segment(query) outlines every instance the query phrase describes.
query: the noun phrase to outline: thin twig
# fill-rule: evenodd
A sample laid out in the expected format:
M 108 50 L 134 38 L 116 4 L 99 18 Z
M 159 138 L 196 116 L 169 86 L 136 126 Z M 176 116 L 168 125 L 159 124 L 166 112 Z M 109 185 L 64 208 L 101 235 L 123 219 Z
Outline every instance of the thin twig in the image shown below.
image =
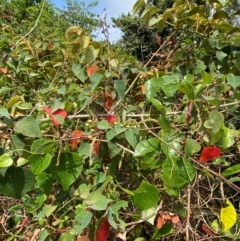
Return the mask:
M 159 114 L 152 114 L 148 113 L 150 114 L 127 114 L 126 117 L 131 118 L 137 118 L 146 117 L 157 116 L 158 118 Z M 80 119 L 84 119 L 92 117 L 92 115 L 86 114 L 80 114 L 78 115 L 70 115 L 66 118 L 71 119 L 75 119 L 79 118 Z M 175 115 L 183 113 L 180 111 L 176 111 L 178 112 L 167 112 L 166 115 Z M 108 114 L 99 114 L 95 116 L 99 117 L 106 117 L 110 115 Z
M 34 25 L 30 30 L 28 33 L 27 33 L 16 42 L 15 46 L 16 46 L 25 38 L 29 35 L 31 34 L 31 33 L 36 27 L 39 21 L 43 11 L 45 3 L 45 1 L 43 1 L 39 16 L 38 17 Z M 13 45 L 12 50 L 14 47 Z
M 131 90 L 141 74 L 140 72 L 139 72 L 133 81 L 125 92 L 125 95 L 127 95 L 130 90 Z M 175 33 L 177 31 L 174 31 L 164 42 L 158 49 L 156 52 L 156 53 L 158 52 L 165 46 Z M 114 109 L 121 103 L 121 99 L 120 98 L 114 106 L 113 106 L 109 112 L 109 114 L 113 113 Z M 151 62 L 155 55 L 153 54 L 151 57 L 144 66 L 145 67 L 147 67 L 150 62 Z
M 157 210 L 152 211 L 154 212 L 152 213 L 148 216 L 137 221 L 132 222 L 128 223 L 126 223 L 126 227 L 130 226 L 129 230 L 128 228 L 127 231 L 128 232 L 134 228 L 135 228 L 135 226 L 146 221 L 151 218 L 155 216 L 156 214 L 157 216 L 157 214 L 162 207 L 163 203 L 163 198 L 160 203 L 156 209 Z
M 123 146 L 118 143 L 115 144 L 124 150 L 132 154 L 133 156 L 134 152 L 127 148 Z
M 188 197 L 187 206 L 187 213 L 186 228 L 186 241 L 189 241 L 189 236 L 190 224 L 191 208 L 191 187 L 189 184 L 188 187 L 187 192 L 188 194 L 187 199 Z
M 159 116 L 159 114 L 154 114 L 148 113 L 150 114 L 127 114 L 126 117 L 131 118 L 137 118 L 148 117 Z M 92 117 L 92 115 L 86 114 L 80 114 L 78 115 L 70 115 L 66 118 L 71 119 L 78 119 L 76 118 L 82 119 L 86 119 Z M 219 108 L 221 108 L 238 104 L 240 104 L 240 101 L 236 101 L 234 102 L 228 103 L 220 105 L 219 104 Z M 166 115 L 174 115 L 181 114 L 184 112 L 180 111 L 176 111 L 174 112 L 167 112 Z M 107 114 L 98 114 L 95 116 L 100 117 L 108 117 L 111 112 Z M 216 106 L 211 106 L 210 109 L 212 110 L 216 108 Z M 119 104 L 117 101 L 116 105 Z M 115 105 L 114 109 L 116 107 Z
M 214 176 L 218 178 L 224 182 L 237 192 L 240 193 L 240 187 L 239 187 L 235 184 L 228 180 L 227 179 L 216 172 L 210 169 L 206 166 L 202 164 L 198 161 L 191 157 L 188 157 L 188 159 L 195 163 L 200 169 L 204 170 L 209 173 L 213 174 Z M 165 144 L 175 151 L 178 155 L 183 157 L 184 155 L 185 154 L 181 151 L 180 151 L 163 139 L 156 134 L 151 130 L 148 130 L 148 132 L 152 134 L 154 136 L 161 142 Z M 142 121 L 147 130 L 147 126 L 143 119 L 142 120 Z

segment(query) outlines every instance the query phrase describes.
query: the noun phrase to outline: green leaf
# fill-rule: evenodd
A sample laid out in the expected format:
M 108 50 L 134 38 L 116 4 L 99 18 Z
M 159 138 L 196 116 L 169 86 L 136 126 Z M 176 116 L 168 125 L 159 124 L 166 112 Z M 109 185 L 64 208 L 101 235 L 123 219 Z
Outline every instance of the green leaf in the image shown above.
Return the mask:
M 161 229 L 156 229 L 156 230 L 153 234 L 153 240 L 161 240 L 160 238 L 168 235 L 173 233 L 174 231 L 173 225 L 170 223 L 165 223 L 162 227 Z
M 166 110 L 159 100 L 155 99 L 156 98 L 151 98 L 150 101 L 160 112 L 162 115 L 166 115 Z
M 51 193 L 53 181 L 54 181 L 51 176 L 50 174 L 42 172 L 41 174 L 40 172 L 40 174 L 36 176 L 37 182 L 38 185 L 43 192 L 47 195 L 49 195 Z
M 134 156 L 136 157 L 140 157 L 144 156 L 148 153 L 155 151 L 155 150 L 160 151 L 160 148 L 158 139 L 154 138 L 149 138 L 151 139 L 144 140 L 138 143 L 134 152 Z
M 86 83 L 85 82 L 88 78 L 88 76 L 87 76 L 85 68 L 82 68 L 81 65 L 77 64 L 75 64 L 72 66 L 72 70 L 75 76 L 80 80 L 81 80 L 82 83 Z
M 90 64 L 96 59 L 97 55 L 98 57 L 99 49 L 95 49 L 93 46 L 89 45 L 85 50 L 85 59 L 87 63 L 88 64 Z
M 115 216 L 119 221 L 119 210 L 122 208 L 126 208 L 128 206 L 128 202 L 121 200 L 119 201 L 118 201 L 114 204 L 108 208 L 108 212 L 107 217 L 108 215 L 108 220 L 110 224 L 113 228 L 117 228 L 117 225 L 115 221 L 114 220 L 113 216 Z
M 29 137 L 36 138 L 40 136 L 40 129 L 38 123 L 33 117 L 29 116 L 27 116 L 17 122 L 14 128 L 14 131 L 20 133 L 25 136 Z
M 122 127 L 120 123 L 116 123 L 115 128 L 116 135 L 118 135 L 126 131 L 127 129 L 128 128 Z
M 107 141 L 109 141 L 113 139 L 116 135 L 116 133 L 115 129 L 111 129 L 107 131 L 106 136 Z
M 204 63 L 203 61 L 199 60 L 197 60 L 196 65 L 196 66 L 193 70 L 193 74 L 197 75 L 198 74 L 205 70 L 207 67 Z
M 161 115 L 158 120 L 161 127 L 164 132 L 169 132 L 171 129 L 171 124 L 169 120 L 169 119 L 162 115 Z
M 101 131 L 102 130 L 112 129 L 112 126 L 105 120 L 103 120 L 98 123 L 98 127 Z
M 203 85 L 207 85 L 211 84 L 212 80 L 211 75 L 208 73 L 204 71 L 201 72 L 201 73 L 203 81 L 202 82 Z
M 187 96 L 188 100 L 194 100 L 195 98 L 194 91 L 194 87 L 191 83 L 187 82 L 185 82 L 179 86 L 178 89 Z
M 141 168 L 145 169 L 146 170 L 153 170 L 158 168 L 161 167 L 164 161 L 163 159 L 158 158 L 159 154 L 159 151 L 152 151 L 154 152 L 147 153 L 142 159 L 140 163 Z
M 240 69 L 240 54 L 239 52 L 236 56 L 236 66 L 239 71 Z
M 227 12 L 222 10 L 219 10 L 215 12 L 213 16 L 213 19 L 219 19 L 224 18 L 225 19 L 229 18 L 228 13 Z
M 223 61 L 226 56 L 227 58 L 227 54 L 221 51 L 217 51 L 216 54 L 217 59 L 221 62 Z
M 194 179 L 195 175 L 195 171 L 193 166 L 191 162 L 185 159 L 184 159 L 177 157 L 169 157 L 163 164 L 162 168 L 163 174 L 160 175 L 164 183 L 165 187 L 173 189 L 180 189 L 186 186 L 187 185 Z
M 230 129 L 224 126 L 222 129 L 223 129 L 222 135 L 221 146 L 222 149 L 226 149 L 234 145 L 235 141 L 236 131 L 234 129 Z
M 66 191 L 75 180 L 77 180 L 82 170 L 83 165 L 82 160 L 82 159 L 77 153 L 71 152 L 73 153 L 62 153 L 59 160 L 56 160 L 59 158 L 56 156 L 54 156 L 52 161 L 49 167 L 53 178 L 59 183 L 62 185 L 64 190 Z M 56 164 L 58 161 L 60 165 L 56 166 Z
M 154 97 L 157 92 L 161 87 L 161 83 L 163 82 L 163 78 L 160 78 L 154 77 L 149 80 L 145 82 L 144 86 L 147 99 L 149 99 L 154 98 Z
M 77 34 L 79 37 L 82 31 L 82 29 L 78 26 L 72 26 L 70 27 L 66 30 L 65 35 L 66 39 L 69 41 L 76 37 Z
M 163 28 L 164 29 L 166 21 L 165 19 L 162 19 L 158 22 L 157 27 L 158 32 L 162 32 Z
M 154 17 L 150 19 L 149 24 L 149 26 L 152 26 L 159 22 L 162 18 L 162 16 L 158 15 L 159 16 L 154 16 Z
M 140 9 L 146 5 L 145 0 L 137 0 L 134 5 L 133 8 L 132 12 L 133 10 L 133 14 L 135 14 L 140 10 L 142 10 Z
M 34 141 L 31 146 L 31 152 L 35 154 L 47 154 L 45 153 L 53 154 L 57 151 L 59 144 L 59 143 L 54 140 L 48 139 L 38 139 Z
M 79 36 L 78 40 L 80 44 L 80 48 L 82 49 L 84 49 L 89 45 L 91 38 L 91 37 L 86 35 L 85 33 L 81 33 L 80 38 Z
M 37 175 L 44 171 L 50 164 L 51 162 L 51 158 L 52 158 L 50 154 L 48 153 L 44 154 L 34 154 L 30 156 L 28 160 L 30 164 L 33 174 Z
M 108 184 L 112 179 L 111 175 L 110 177 L 109 175 L 105 180 L 101 187 L 94 191 L 90 193 L 84 201 L 85 204 L 90 205 L 88 206 L 95 210 L 104 210 L 106 209 L 108 204 L 111 200 L 106 198 L 102 193 L 107 186 Z
M 112 158 L 121 152 L 122 150 L 121 148 L 117 146 L 117 144 L 112 141 L 110 141 L 108 142 L 109 154 L 110 158 Z
M 201 146 L 196 140 L 190 139 L 186 139 L 186 144 L 185 142 L 184 150 L 186 157 L 192 156 L 191 155 L 196 153 L 200 151 L 201 150 Z
M 133 199 L 133 201 L 136 206 L 140 211 L 148 209 L 153 207 L 156 205 L 160 198 L 160 194 L 157 188 L 153 185 L 143 180 L 139 187 L 139 188 L 134 191 Z
M 92 212 L 85 210 L 80 207 L 77 207 L 76 210 L 76 214 L 75 218 L 74 227 L 76 230 L 79 236 L 83 231 L 87 226 L 88 226 L 91 221 L 93 216 Z
M 209 133 L 210 137 L 214 137 L 222 127 L 224 122 L 224 118 L 223 114 L 215 110 L 213 112 L 212 110 L 209 114 L 208 120 L 204 122 L 204 127 L 208 129 L 209 129 Z
M 21 157 L 25 156 L 24 157 L 28 158 L 29 154 L 30 156 L 29 152 L 23 150 L 29 150 L 29 144 L 30 144 L 32 143 L 28 140 L 29 139 L 25 137 L 20 134 L 16 135 L 17 134 L 12 134 L 11 137 L 11 141 L 14 148 Z
M 177 76 L 175 75 L 164 75 L 166 76 L 162 76 L 163 82 L 161 84 L 161 88 L 167 97 L 172 97 L 174 93 L 178 90 L 179 82 L 179 80 Z
M 35 181 L 35 177 L 34 176 L 29 169 L 20 167 L 16 167 L 12 166 L 7 169 L 7 170 L 3 178 L 0 174 L 0 193 L 4 194 L 4 195 L 19 199 L 26 193 L 32 189 Z
M 60 98 L 58 99 L 53 98 L 51 102 L 50 101 L 50 106 L 52 110 L 52 112 L 53 112 L 59 109 L 64 109 L 64 104 L 65 106 L 64 100 Z M 55 115 L 54 117 L 56 117 Z
M 134 240 L 135 241 L 146 241 L 146 239 L 142 237 L 139 237 Z M 152 223 L 152 225 L 153 225 L 153 224 Z
M 8 167 L 12 165 L 14 163 L 12 159 L 8 153 L 1 155 L 0 158 L 0 168 Z
M 121 80 L 115 80 L 114 83 L 116 89 L 119 96 L 122 102 L 123 100 L 124 102 L 125 95 L 126 85 L 125 81 Z
M 224 232 L 232 228 L 235 224 L 237 219 L 237 215 L 236 210 L 232 204 L 228 199 L 226 202 L 228 206 L 226 208 L 222 208 L 220 214 L 220 221 L 221 221 L 223 225 L 222 230 Z
M 225 177 L 235 174 L 240 173 L 240 164 L 236 164 L 236 165 L 231 166 L 223 171 L 221 174 L 221 175 Z
M 60 235 L 59 240 L 59 241 L 63 241 L 74 240 L 76 236 L 74 230 L 71 232 L 71 231 L 69 228 L 68 230 Z
M 17 107 L 18 109 L 23 110 L 31 110 L 33 108 L 31 104 L 26 102 L 24 102 L 17 105 Z
M 112 202 L 112 200 L 107 198 L 103 195 L 102 194 L 98 194 L 97 196 L 96 194 L 96 198 L 95 202 L 90 205 L 89 204 L 89 208 L 91 208 L 91 209 L 100 211 L 101 210 L 106 210 L 108 205 L 111 200 Z M 85 202 L 83 203 L 88 203 L 84 201 L 88 200 L 89 202 L 90 198 L 89 197 L 83 201 Z
M 151 216 L 151 218 L 148 218 L 146 221 L 152 225 L 154 226 L 156 215 L 157 217 L 156 207 L 153 207 L 142 211 L 142 216 L 141 218 L 145 220 L 147 217 Z
M 227 82 L 232 86 L 234 90 L 240 85 L 240 76 L 235 76 L 232 74 L 228 74 L 227 77 Z
M 8 110 L 5 108 L 0 108 L 0 115 L 1 115 L 10 119 L 10 117 L 8 113 Z
M 132 129 L 130 129 L 126 130 L 125 135 L 125 137 L 129 144 L 134 148 L 136 147 L 137 143 L 137 136 L 139 132 L 138 129 L 134 128 Z
M 97 73 L 93 73 L 95 74 L 91 75 L 90 79 L 91 85 L 91 90 L 93 93 L 95 89 L 96 89 L 103 79 L 104 76 L 101 74 L 96 72 Z

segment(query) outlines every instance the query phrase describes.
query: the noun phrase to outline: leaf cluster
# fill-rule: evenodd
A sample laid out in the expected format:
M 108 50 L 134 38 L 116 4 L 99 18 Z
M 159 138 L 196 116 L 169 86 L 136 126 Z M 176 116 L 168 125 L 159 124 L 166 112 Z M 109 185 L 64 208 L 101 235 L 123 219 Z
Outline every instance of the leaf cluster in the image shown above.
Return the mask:
M 172 31 L 144 66 L 133 56 L 117 47 L 92 40 L 87 29 L 74 25 L 67 28 L 55 38 L 31 32 L 26 37 L 26 32 L 15 33 L 15 20 L 6 28 L 6 19 L 2 19 L 0 75 L 0 192 L 4 200 L 9 199 L 16 204 L 5 203 L 1 211 L 5 219 L 1 229 L 4 240 L 33 239 L 37 236 L 42 240 L 90 240 L 103 241 L 113 235 L 125 240 L 124 235 L 130 240 L 177 240 L 203 239 L 206 235 L 227 240 L 239 240 L 239 172 L 239 107 L 240 99 L 239 28 L 230 24 L 224 9 L 229 2 L 211 1 L 204 5 L 178 0 L 161 14 L 156 8 L 150 8 L 143 0 L 138 0 L 134 6 L 135 13 L 144 8 L 140 22 L 161 29 L 170 27 Z M 155 56 L 162 59 L 156 67 L 147 68 Z M 135 29 L 133 20 L 131 28 Z

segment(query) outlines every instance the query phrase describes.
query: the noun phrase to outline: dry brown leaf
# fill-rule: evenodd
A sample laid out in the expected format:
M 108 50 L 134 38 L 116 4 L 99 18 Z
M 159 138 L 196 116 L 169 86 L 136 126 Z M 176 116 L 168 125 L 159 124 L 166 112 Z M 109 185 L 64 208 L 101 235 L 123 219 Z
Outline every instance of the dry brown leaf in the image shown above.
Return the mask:
M 83 236 L 78 236 L 77 241 L 90 241 L 89 236 L 88 238 L 88 234 Z

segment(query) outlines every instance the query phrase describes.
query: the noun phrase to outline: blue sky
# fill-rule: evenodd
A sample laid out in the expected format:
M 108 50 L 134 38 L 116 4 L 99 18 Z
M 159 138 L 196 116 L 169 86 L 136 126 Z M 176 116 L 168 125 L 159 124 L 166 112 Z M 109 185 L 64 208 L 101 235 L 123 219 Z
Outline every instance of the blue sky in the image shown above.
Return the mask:
M 98 0 L 98 5 L 91 10 L 97 14 L 101 14 L 104 8 L 108 9 L 103 13 L 106 13 L 109 21 L 111 17 L 117 17 L 122 13 L 126 13 L 131 12 L 133 6 L 136 1 L 137 0 Z M 120 38 L 121 34 L 121 32 L 117 29 L 109 29 L 110 39 L 112 41 L 114 41 Z M 59 7 L 64 7 L 62 6 L 66 5 L 65 0 L 50 0 L 53 4 Z M 87 4 L 93 1 L 91 0 L 79 0 L 79 2 L 84 2 Z M 99 36 L 99 40 L 100 40 L 104 37 L 100 36 Z

